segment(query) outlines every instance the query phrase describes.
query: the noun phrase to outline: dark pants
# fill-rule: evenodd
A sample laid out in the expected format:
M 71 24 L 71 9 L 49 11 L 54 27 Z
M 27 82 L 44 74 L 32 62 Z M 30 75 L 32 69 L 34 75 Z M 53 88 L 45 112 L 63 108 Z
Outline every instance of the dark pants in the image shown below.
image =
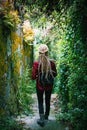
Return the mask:
M 39 114 L 44 114 L 44 113 L 45 112 L 45 116 L 46 115 L 50 116 L 49 115 L 50 111 L 50 102 L 52 90 L 46 91 L 41 91 L 37 89 L 37 93 L 38 103 L 39 110 Z M 44 94 L 45 92 L 45 107 L 44 106 L 44 95 L 43 97 Z M 45 108 L 45 111 L 44 112 L 44 108 Z

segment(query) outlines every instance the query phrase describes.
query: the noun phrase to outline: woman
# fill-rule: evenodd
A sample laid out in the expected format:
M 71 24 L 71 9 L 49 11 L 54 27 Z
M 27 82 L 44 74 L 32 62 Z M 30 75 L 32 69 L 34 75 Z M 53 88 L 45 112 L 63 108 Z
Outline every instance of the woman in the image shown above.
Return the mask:
M 33 63 L 32 74 L 32 79 L 35 80 L 36 80 L 36 87 L 38 102 L 39 112 L 40 118 L 37 122 L 39 125 L 44 126 L 44 119 L 48 120 L 48 118 L 50 111 L 50 103 L 51 95 L 53 86 L 53 82 L 51 85 L 45 85 L 43 86 L 40 81 L 40 73 L 44 74 L 43 73 L 45 72 L 45 76 L 47 79 L 49 72 L 51 76 L 52 74 L 52 77 L 56 77 L 57 76 L 57 72 L 56 67 L 54 61 L 49 59 L 48 52 L 48 48 L 46 44 L 41 44 L 39 48 L 39 59 L 38 61 Z M 45 112 L 44 110 L 43 99 L 43 95 L 45 92 Z

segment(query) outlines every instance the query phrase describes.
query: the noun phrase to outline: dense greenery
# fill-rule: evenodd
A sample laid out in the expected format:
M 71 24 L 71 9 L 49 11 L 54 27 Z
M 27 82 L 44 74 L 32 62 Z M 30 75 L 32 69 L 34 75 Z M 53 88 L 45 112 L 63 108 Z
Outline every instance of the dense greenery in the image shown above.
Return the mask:
M 59 92 L 58 92 L 60 96 L 61 102 L 62 113 L 59 115 L 59 119 L 67 120 L 72 125 L 73 129 L 78 130 L 85 130 L 86 126 L 87 116 L 87 106 L 85 105 L 87 101 L 87 67 L 86 69 L 87 63 L 87 53 L 86 49 L 87 39 L 87 31 L 86 26 L 87 14 L 86 16 L 87 10 L 85 4 L 86 1 L 85 0 L 77 1 L 79 0 L 74 0 L 73 3 L 68 6 L 67 10 L 62 13 L 61 17 L 60 24 L 62 23 L 64 25 L 59 27 L 62 28 L 64 31 L 61 38 L 62 40 L 62 48 L 61 52 L 62 54 L 59 66 Z M 64 23 L 61 21 L 63 21 L 64 17 L 65 19 Z
M 38 23 L 38 27 L 42 26 L 41 21 L 43 24 L 43 26 L 47 27 L 47 17 L 52 24 L 52 20 L 56 20 L 55 21 L 56 26 L 52 26 L 54 27 L 50 30 L 51 34 L 43 39 L 38 38 L 42 43 L 44 42 L 49 45 L 50 50 L 54 53 L 50 55 L 57 60 L 56 61 L 58 68 L 58 77 L 56 83 L 58 94 L 60 98 L 61 103 L 60 108 L 61 106 L 61 112 L 62 113 L 58 114 L 58 119 L 61 120 L 69 122 L 70 126 L 72 126 L 73 129 L 78 130 L 85 130 L 86 126 L 87 116 L 87 106 L 85 105 L 87 101 L 87 86 L 86 88 L 87 80 L 87 67 L 86 69 L 87 63 L 87 53 L 86 49 L 87 39 L 87 30 L 86 25 L 87 17 L 86 0 L 82 0 L 66 1 L 61 0 L 58 5 L 59 9 L 60 10 L 56 10 L 55 5 L 54 6 L 55 10 L 50 9 L 51 13 L 49 14 L 51 15 L 47 14 L 44 15 L 45 17 L 41 19 L 42 13 L 39 14 L 35 22 Z M 56 51 L 55 47 L 59 49 Z M 47 7 L 45 12 L 45 14 L 47 10 L 48 12 Z M 51 36 L 55 36 L 53 37 L 51 39 Z
M 18 102 L 19 113 L 21 114 L 25 114 L 28 115 L 32 112 L 31 107 L 30 107 L 33 100 L 31 96 L 32 93 L 35 93 L 35 85 L 34 81 L 33 83 L 29 74 L 31 70 L 30 71 L 27 67 L 25 71 L 22 76 L 21 78 L 20 76 L 20 79 L 19 86 L 17 94 Z
M 26 1 L 19 0 L 17 1 L 15 0 L 15 7 L 17 7 L 20 5 L 25 4 L 26 13 L 29 15 L 29 19 L 31 23 L 33 28 L 36 29 L 34 45 L 35 52 L 35 59 L 37 59 L 37 47 L 42 43 L 46 43 L 49 47 L 51 53 L 49 54 L 51 58 L 55 59 L 57 66 L 58 75 L 55 81 L 54 87 L 54 91 L 59 94 L 58 95 L 60 100 L 60 106 L 61 110 L 58 114 L 57 119 L 63 121 L 68 122 L 71 127 L 75 130 L 85 130 L 86 128 L 87 116 L 87 108 L 86 104 L 87 100 L 87 48 L 86 50 L 87 42 L 87 13 L 86 0 L 59 0 L 57 1 L 55 0 L 52 2 L 45 0 L 39 1 L 41 0 L 34 0 L 34 2 L 30 0 Z M 21 82 L 19 86 L 23 86 L 19 88 L 18 97 L 21 107 L 20 109 L 25 110 L 23 111 L 28 112 L 27 104 L 30 104 L 30 94 L 36 90 L 32 89 L 31 88 L 36 84 L 32 84 L 32 82 L 28 76 L 28 71 L 26 71 L 21 80 Z
M 0 130 L 22 130 L 23 129 L 21 125 L 14 119 L 16 118 L 10 117 L 0 117 Z

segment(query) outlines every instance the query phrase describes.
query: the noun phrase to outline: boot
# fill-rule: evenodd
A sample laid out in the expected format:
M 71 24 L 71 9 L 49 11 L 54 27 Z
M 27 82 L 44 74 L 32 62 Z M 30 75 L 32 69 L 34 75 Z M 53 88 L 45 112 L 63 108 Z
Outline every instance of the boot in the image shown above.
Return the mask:
M 45 120 L 48 120 L 48 115 L 46 115 L 44 116 Z
M 44 115 L 42 114 L 40 114 L 40 118 L 37 122 L 39 125 L 43 127 L 45 125 L 44 120 Z

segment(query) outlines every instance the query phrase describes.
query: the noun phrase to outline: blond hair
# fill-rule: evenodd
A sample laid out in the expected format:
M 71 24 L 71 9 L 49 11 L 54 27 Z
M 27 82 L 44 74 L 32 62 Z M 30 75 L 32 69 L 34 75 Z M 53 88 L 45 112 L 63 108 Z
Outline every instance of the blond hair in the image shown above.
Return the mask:
M 40 73 L 41 71 L 42 75 L 45 71 L 46 75 L 46 79 L 49 73 L 53 76 L 52 72 L 50 58 L 49 60 L 48 53 L 48 49 L 47 45 L 44 44 L 40 46 L 39 51 L 39 61 L 38 72 Z M 46 50 L 47 51 L 42 51 L 42 50 Z

